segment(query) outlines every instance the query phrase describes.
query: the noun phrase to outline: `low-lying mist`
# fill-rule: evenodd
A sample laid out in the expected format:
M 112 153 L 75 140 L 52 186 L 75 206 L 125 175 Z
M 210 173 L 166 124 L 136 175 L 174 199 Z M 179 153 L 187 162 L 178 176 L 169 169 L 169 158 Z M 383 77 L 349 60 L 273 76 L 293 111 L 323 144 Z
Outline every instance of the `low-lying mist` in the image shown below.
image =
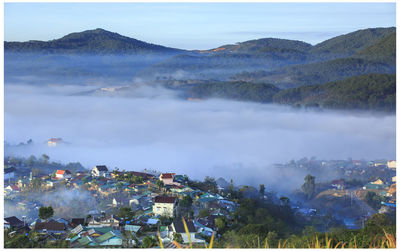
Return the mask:
M 136 170 L 151 169 L 186 174 L 193 178 L 202 179 L 206 176 L 232 178 L 236 184 L 264 184 L 268 187 L 278 187 L 285 191 L 297 188 L 303 183 L 305 174 L 300 171 L 293 173 L 274 167 L 273 163 L 285 163 L 293 159 L 315 156 L 320 159 L 362 159 L 395 158 L 395 115 L 378 115 L 374 114 L 326 111 L 322 112 L 293 109 L 283 106 L 221 100 L 188 101 L 175 98 L 174 94 L 164 89 L 149 87 L 138 89 L 139 95 L 133 98 L 78 96 L 69 95 L 81 91 L 79 87 L 39 88 L 10 85 L 5 85 L 5 141 L 14 144 L 33 139 L 34 147 L 26 148 L 14 147 L 5 149 L 5 154 L 28 156 L 32 154 L 37 156 L 46 153 L 53 161 L 70 162 L 78 161 L 88 168 L 98 164 L 104 164 L 111 168 L 117 167 L 121 170 Z M 45 142 L 51 137 L 60 137 L 70 144 L 49 148 Z

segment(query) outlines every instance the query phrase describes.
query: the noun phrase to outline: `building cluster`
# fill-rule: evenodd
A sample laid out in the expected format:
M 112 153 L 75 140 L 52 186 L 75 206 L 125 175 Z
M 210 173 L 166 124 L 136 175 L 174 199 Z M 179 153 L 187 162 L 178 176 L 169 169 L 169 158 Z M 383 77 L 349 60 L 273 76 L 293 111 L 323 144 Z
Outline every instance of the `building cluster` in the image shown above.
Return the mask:
M 15 169 L 5 169 L 5 197 L 26 209 L 26 216 L 18 218 L 14 215 L 7 215 L 4 222 L 10 236 L 17 234 L 34 232 L 38 233 L 41 241 L 67 240 L 70 247 L 133 247 L 141 245 L 144 238 L 151 235 L 156 240 L 161 239 L 164 246 L 173 246 L 178 234 L 183 238 L 179 239 L 182 245 L 189 243 L 199 243 L 204 246 L 207 237 L 211 237 L 217 230 L 215 222 L 217 218 L 223 217 L 227 220 L 231 218 L 238 205 L 219 194 L 201 190 L 188 186 L 188 177 L 171 173 L 154 174 L 142 172 L 110 170 L 104 165 L 96 165 L 91 171 L 74 173 L 68 170 L 58 170 L 48 175 L 40 175 L 20 178 L 13 174 Z M 38 179 L 43 196 L 48 192 L 64 189 L 68 191 L 85 189 L 98 201 L 107 201 L 107 205 L 103 208 L 92 208 L 77 218 L 61 217 L 59 218 L 39 219 L 38 214 L 40 207 L 50 205 L 44 205 L 34 200 L 20 200 L 20 193 L 28 193 Z M 132 215 L 120 216 L 119 208 L 129 208 Z M 189 205 L 181 205 L 181 200 L 190 200 Z M 183 221 L 183 217 L 189 232 L 188 237 Z

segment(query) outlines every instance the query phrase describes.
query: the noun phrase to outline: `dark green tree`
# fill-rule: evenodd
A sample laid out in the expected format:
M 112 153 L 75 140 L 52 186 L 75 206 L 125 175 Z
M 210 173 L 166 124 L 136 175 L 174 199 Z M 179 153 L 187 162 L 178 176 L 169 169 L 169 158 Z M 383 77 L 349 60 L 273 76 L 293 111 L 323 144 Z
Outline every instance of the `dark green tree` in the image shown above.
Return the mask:
M 265 191 L 265 187 L 264 184 L 260 184 L 260 186 L 259 191 L 262 198 L 264 198 Z
M 183 243 L 183 239 L 181 234 L 179 233 L 174 233 L 173 235 L 174 241 L 178 242 L 179 243 Z
M 156 245 L 156 241 L 154 237 L 150 236 L 147 236 L 143 238 L 142 243 L 142 247 L 145 248 L 150 248 L 155 246 Z
M 311 175 L 307 175 L 304 180 L 305 180 L 305 182 L 302 186 L 301 188 L 303 192 L 306 196 L 307 199 L 309 200 L 314 196 L 315 192 L 315 177 Z
M 134 215 L 134 212 L 130 209 L 132 208 L 126 207 L 121 207 L 120 209 L 119 207 L 118 216 L 120 217 L 127 220 L 131 219 Z
M 54 213 L 54 211 L 52 207 L 51 206 L 47 207 L 42 206 L 42 207 L 39 208 L 39 218 L 45 220 L 52 217 Z

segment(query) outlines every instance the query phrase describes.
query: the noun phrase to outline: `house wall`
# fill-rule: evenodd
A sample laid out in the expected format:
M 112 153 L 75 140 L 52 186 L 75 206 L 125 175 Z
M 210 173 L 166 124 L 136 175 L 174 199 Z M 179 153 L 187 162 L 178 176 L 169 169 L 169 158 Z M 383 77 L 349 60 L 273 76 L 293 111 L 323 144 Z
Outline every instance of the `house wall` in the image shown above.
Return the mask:
M 188 237 L 186 233 L 181 233 L 182 239 L 183 239 L 183 243 L 189 243 L 189 241 Z M 191 242 L 194 242 L 196 238 L 195 239 L 195 234 L 197 233 L 189 233 L 190 235 Z
M 153 207 L 153 212 L 154 214 L 163 215 L 170 217 L 174 217 L 174 203 L 155 203 Z
M 392 169 L 396 169 L 396 161 L 388 161 L 387 164 L 388 168 Z

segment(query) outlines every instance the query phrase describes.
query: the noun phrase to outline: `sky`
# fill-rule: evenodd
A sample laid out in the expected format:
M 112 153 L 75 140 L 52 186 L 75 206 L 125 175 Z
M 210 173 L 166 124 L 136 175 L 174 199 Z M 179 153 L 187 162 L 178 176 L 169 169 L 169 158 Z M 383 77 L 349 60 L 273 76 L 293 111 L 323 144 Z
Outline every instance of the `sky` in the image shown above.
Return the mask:
M 4 41 L 53 40 L 73 32 L 78 32 L 91 29 L 101 28 L 147 42 L 183 49 L 206 49 L 215 48 L 225 44 L 230 44 L 258 38 L 272 37 L 299 40 L 314 44 L 318 43 L 335 36 L 361 29 L 377 27 L 390 27 L 396 25 L 395 3 L 4 3 Z

